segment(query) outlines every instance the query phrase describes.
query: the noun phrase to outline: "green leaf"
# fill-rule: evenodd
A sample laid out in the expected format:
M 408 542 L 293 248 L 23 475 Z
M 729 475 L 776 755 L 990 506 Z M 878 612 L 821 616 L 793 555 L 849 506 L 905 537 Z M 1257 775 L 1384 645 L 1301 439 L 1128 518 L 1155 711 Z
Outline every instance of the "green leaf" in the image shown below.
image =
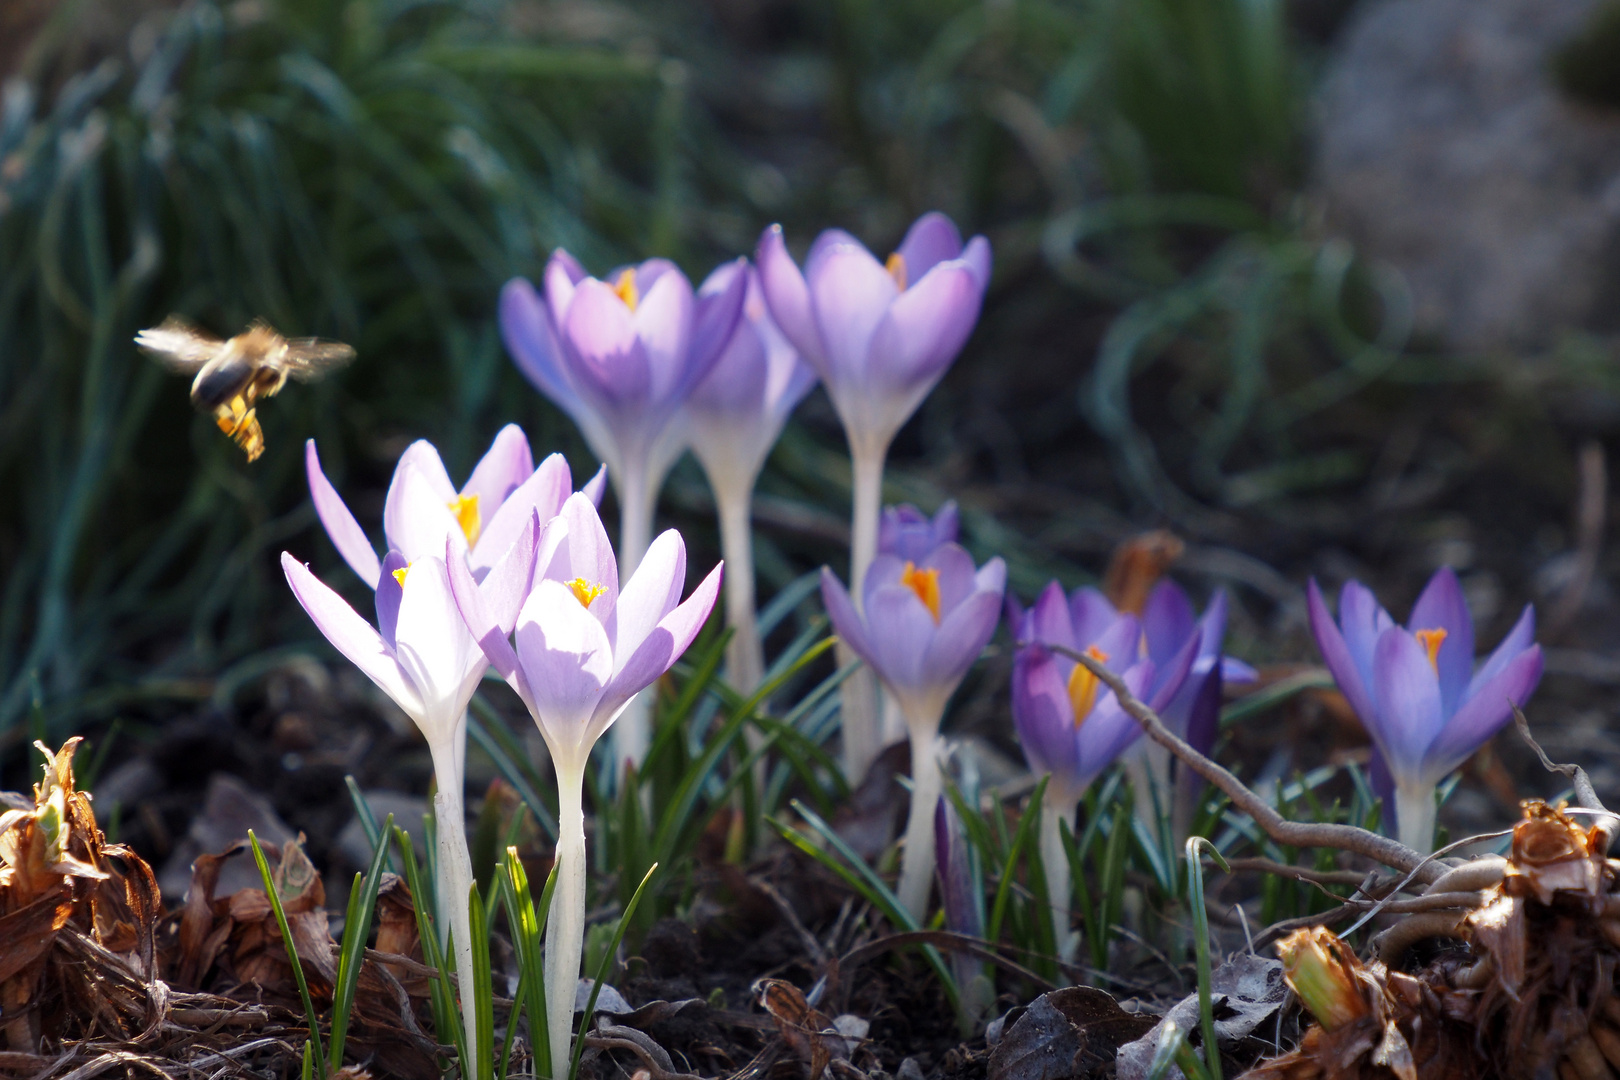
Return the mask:
M 357 872 L 350 896 L 334 988 L 334 1009 L 328 1058 L 336 1068 L 341 1068 L 348 1025 L 361 970 L 389 845 L 385 838 L 392 827 L 393 817 L 390 813 L 382 827 L 383 831 L 374 845 L 373 858 L 363 879 Z
M 573 1048 L 568 1080 L 577 1080 L 585 1039 L 593 1021 L 595 1005 L 601 988 L 628 926 L 649 882 L 659 868 L 655 863 L 646 873 L 625 908 L 619 920 L 610 945 L 599 961 Z
M 319 1021 L 274 878 L 256 835 L 250 828 L 248 834 L 250 845 L 283 940 L 305 1012 L 309 1030 L 309 1037 L 306 1043 L 306 1055 L 312 1055 L 315 1072 L 323 1079 L 327 1074 L 325 1059 L 321 1045 Z

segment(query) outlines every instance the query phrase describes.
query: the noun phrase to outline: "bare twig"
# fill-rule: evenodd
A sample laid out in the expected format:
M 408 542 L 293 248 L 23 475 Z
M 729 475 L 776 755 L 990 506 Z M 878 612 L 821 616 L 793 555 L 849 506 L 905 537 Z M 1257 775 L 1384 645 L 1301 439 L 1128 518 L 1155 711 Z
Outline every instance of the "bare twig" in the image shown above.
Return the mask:
M 1552 762 L 1530 731 L 1527 718 L 1520 707 L 1513 704 L 1512 708 L 1516 727 L 1520 735 L 1535 752 L 1546 770 L 1563 775 L 1570 780 L 1576 805 L 1588 809 L 1602 811 L 1607 810 L 1597 795 L 1588 775 L 1581 766 L 1574 764 L 1559 764 Z
M 1236 807 L 1250 816 L 1270 838 L 1280 844 L 1297 847 L 1326 847 L 1352 852 L 1407 873 L 1427 885 L 1448 868 L 1426 860 L 1418 852 L 1398 842 L 1354 826 L 1331 823 L 1309 823 L 1288 821 L 1225 768 L 1205 756 L 1167 729 L 1155 712 L 1132 693 L 1121 677 L 1092 658 L 1072 649 L 1045 643 L 1044 647 L 1081 663 L 1115 694 L 1122 708 L 1140 723 L 1149 737 L 1164 746 L 1233 801 Z
M 1287 877 L 1324 884 L 1361 885 L 1366 876 L 1363 871 L 1344 870 L 1320 871 L 1262 857 L 1228 858 L 1227 863 L 1231 872 L 1255 872 Z M 1219 872 L 1219 866 L 1212 860 L 1205 860 L 1206 872 Z

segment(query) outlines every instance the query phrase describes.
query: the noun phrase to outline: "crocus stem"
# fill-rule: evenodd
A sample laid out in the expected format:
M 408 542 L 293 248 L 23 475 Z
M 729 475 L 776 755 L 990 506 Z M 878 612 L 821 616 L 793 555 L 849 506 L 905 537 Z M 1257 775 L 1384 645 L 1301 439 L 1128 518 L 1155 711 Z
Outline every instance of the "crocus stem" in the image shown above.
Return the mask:
M 569 1070 L 575 995 L 582 958 L 586 893 L 586 846 L 583 809 L 583 762 L 572 763 L 559 760 L 556 775 L 559 799 L 558 834 L 556 853 L 557 880 L 547 927 L 545 982 L 553 1080 L 566 1080 Z
M 1047 888 L 1058 955 L 1063 961 L 1072 959 L 1078 947 L 1079 937 L 1071 928 L 1072 875 L 1066 848 L 1062 841 L 1060 823 L 1066 821 L 1073 827 L 1079 796 L 1068 792 L 1049 782 L 1042 801 L 1039 835 L 1039 847 Z
M 466 837 L 461 773 L 456 769 L 457 751 L 452 741 L 430 746 L 437 782 L 433 800 L 436 826 L 436 866 L 437 902 L 442 945 L 444 935 L 449 937 L 454 953 L 467 1050 L 473 1058 L 462 1071 L 466 1077 L 483 1076 L 482 1063 L 477 1061 L 476 994 L 469 914 L 469 892 L 474 880 Z M 458 726 L 464 730 L 465 720 Z
M 1410 785 L 1398 784 L 1395 793 L 1395 805 L 1399 841 L 1416 851 L 1426 854 L 1432 852 L 1437 814 L 1435 787 L 1431 785 Z
M 756 621 L 751 522 L 751 489 L 735 491 L 716 489 L 721 536 L 722 553 L 726 568 L 725 584 L 727 621 L 733 632 L 727 651 L 728 676 L 733 688 L 746 698 L 758 688 L 763 675 L 763 650 Z
M 941 705 L 919 705 L 908 711 L 907 719 L 910 738 L 912 783 L 910 811 L 905 837 L 897 895 L 901 904 L 920 925 L 927 925 L 928 901 L 934 875 L 935 857 L 934 826 L 935 808 L 942 790 L 941 772 L 938 758 L 938 731 L 943 711 Z
M 642 560 L 650 544 L 657 489 L 644 467 L 625 467 L 615 481 L 621 509 L 621 532 L 618 552 L 620 585 L 627 583 Z M 616 777 L 621 776 L 627 760 L 641 766 L 649 744 L 649 719 L 651 696 L 643 692 L 632 699 L 614 724 L 611 735 Z
M 850 592 L 857 611 L 864 611 L 864 582 L 867 571 L 875 556 L 882 495 L 882 478 L 888 443 L 884 441 L 870 445 L 851 444 L 854 485 L 851 555 Z M 841 689 L 841 711 L 843 764 L 846 778 L 853 787 L 862 780 L 881 749 L 876 678 L 864 667 L 846 680 Z M 854 653 L 841 645 L 838 651 L 839 665 L 844 666 L 856 660 Z
M 1156 743 L 1144 738 L 1138 739 L 1125 756 L 1124 763 L 1132 785 L 1136 817 L 1157 833 L 1160 817 L 1169 812 L 1168 800 L 1172 797 L 1169 782 L 1169 752 Z

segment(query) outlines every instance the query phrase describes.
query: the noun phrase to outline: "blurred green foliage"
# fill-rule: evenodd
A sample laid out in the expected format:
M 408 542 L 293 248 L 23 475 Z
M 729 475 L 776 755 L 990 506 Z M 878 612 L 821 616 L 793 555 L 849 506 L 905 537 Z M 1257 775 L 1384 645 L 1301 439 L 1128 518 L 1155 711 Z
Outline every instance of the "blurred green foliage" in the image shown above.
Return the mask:
M 597 271 L 629 258 L 669 253 L 697 277 L 779 219 L 799 246 L 818 228 L 839 223 L 881 249 L 920 211 L 940 207 L 997 244 L 997 280 L 964 366 L 990 372 L 1040 352 L 1118 454 L 1126 493 L 1195 529 L 1208 518 L 1178 508 L 1260 502 L 1342 477 L 1343 467 L 1233 488 L 1223 458 L 1269 468 L 1294 451 L 1273 426 L 1255 440 L 1257 404 L 1271 394 L 1304 393 L 1315 408 L 1376 378 L 1400 344 L 1390 296 L 1343 251 L 1298 240 L 1288 200 L 1298 175 L 1303 81 L 1278 0 L 713 0 L 706 4 L 377 0 L 198 0 L 140 17 L 120 48 L 88 70 L 65 70 L 84 2 L 63 5 L 6 91 L 0 117 L 0 491 L 0 729 L 37 703 L 53 725 L 136 707 L 141 700 L 203 698 L 228 664 L 311 633 L 282 587 L 274 556 L 284 546 L 335 567 L 306 502 L 300 442 L 317 437 L 327 470 L 373 524 L 392 459 L 411 437 L 432 438 L 458 474 L 504 421 L 521 422 L 538 450 L 565 449 L 581 471 L 592 465 L 576 433 L 507 363 L 492 318 L 497 289 L 512 274 L 536 275 L 551 247 L 566 246 Z M 330 382 L 290 390 L 263 409 L 268 453 L 252 466 L 185 402 L 185 385 L 133 351 L 132 334 L 173 311 L 227 335 L 260 316 L 288 334 L 321 334 L 353 342 L 361 360 Z M 817 419 L 793 426 L 763 484 L 769 497 L 836 522 L 847 498 L 836 428 Z M 1129 387 L 1166 352 L 1177 357 L 1181 407 L 1168 444 L 1132 418 Z M 1041 544 L 966 506 L 969 538 L 1008 553 L 1022 588 L 1055 570 Z M 833 551 L 818 540 L 760 556 L 767 580 L 780 584 Z M 890 491 L 926 501 L 938 488 L 899 473 Z M 1189 460 L 1217 470 L 1183 497 Z M 1097 330 L 1121 310 L 1091 377 Z M 1328 347 L 1294 347 L 1325 325 Z M 923 441 L 941 427 L 925 408 Z

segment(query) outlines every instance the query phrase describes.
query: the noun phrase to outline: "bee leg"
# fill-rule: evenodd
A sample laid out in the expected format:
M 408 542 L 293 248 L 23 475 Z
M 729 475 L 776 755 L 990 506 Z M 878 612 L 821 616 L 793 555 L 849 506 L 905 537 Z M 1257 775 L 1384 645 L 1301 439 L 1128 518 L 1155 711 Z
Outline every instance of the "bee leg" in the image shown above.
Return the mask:
M 220 404 L 215 411 L 217 425 L 224 434 L 235 435 L 253 412 L 247 408 L 243 397 L 239 394 L 233 396 L 229 402 Z
M 246 454 L 248 462 L 252 462 L 262 455 L 265 447 L 262 429 L 257 420 L 255 409 L 248 409 L 244 415 L 235 432 L 234 439 Z

